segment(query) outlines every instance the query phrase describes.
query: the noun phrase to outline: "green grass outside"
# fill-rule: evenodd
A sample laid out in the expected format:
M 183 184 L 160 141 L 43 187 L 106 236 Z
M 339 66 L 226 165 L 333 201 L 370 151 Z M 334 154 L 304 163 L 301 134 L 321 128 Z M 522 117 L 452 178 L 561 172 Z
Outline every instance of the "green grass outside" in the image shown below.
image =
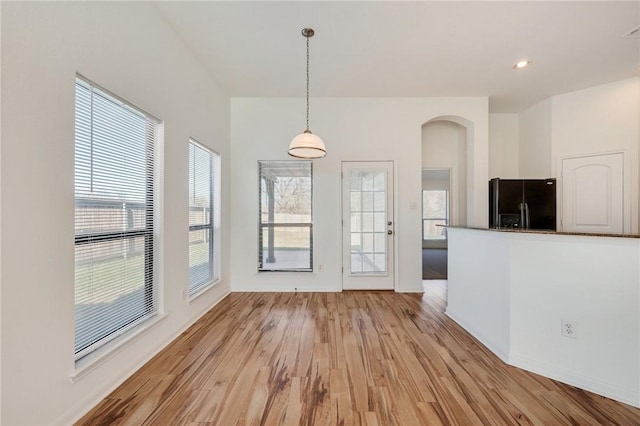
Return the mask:
M 301 229 L 294 229 L 276 228 L 274 231 L 275 250 L 308 250 L 310 245 L 310 235 L 307 228 Z M 268 245 L 268 232 L 265 228 L 263 232 L 263 249 L 267 249 Z
M 122 295 L 138 290 L 144 286 L 144 257 L 142 253 L 125 259 L 118 257 L 109 259 L 99 262 L 76 265 L 75 274 L 75 303 L 82 303 L 90 300 L 96 303 L 107 303 L 112 302 Z M 118 291 L 109 291 L 117 286 Z

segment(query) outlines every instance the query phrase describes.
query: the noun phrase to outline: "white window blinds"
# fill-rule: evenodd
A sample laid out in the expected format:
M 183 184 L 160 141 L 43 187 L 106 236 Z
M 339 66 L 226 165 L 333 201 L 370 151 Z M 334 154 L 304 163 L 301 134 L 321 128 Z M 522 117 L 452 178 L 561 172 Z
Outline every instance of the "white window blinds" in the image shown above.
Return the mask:
M 157 120 L 79 77 L 76 79 L 75 136 L 75 352 L 78 359 L 156 313 L 153 273 L 154 203 L 154 150 L 158 125 Z
M 218 210 L 214 204 L 218 202 L 215 195 L 214 179 L 217 179 L 217 163 L 218 156 L 200 145 L 195 140 L 190 140 L 189 147 L 189 294 L 193 295 L 217 279 L 218 275 L 215 260 L 218 250 L 214 243 L 214 216 Z

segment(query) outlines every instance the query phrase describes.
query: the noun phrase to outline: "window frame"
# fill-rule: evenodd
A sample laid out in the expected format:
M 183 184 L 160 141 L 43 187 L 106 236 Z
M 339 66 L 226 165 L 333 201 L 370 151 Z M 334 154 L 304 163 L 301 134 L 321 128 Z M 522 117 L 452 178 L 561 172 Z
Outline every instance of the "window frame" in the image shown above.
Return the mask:
M 204 230 L 209 229 L 209 274 L 207 278 L 194 283 L 191 280 L 191 273 L 189 273 L 189 280 L 187 288 L 188 300 L 191 300 L 204 292 L 215 284 L 220 281 L 219 264 L 220 266 L 220 240 L 219 236 L 220 210 L 220 165 L 221 159 L 219 154 L 211 149 L 202 144 L 194 138 L 190 136 L 189 141 L 189 156 L 191 156 L 191 148 L 202 150 L 209 155 L 209 224 L 188 224 L 188 231 L 190 236 L 192 231 Z M 196 170 L 191 170 L 191 157 L 189 160 L 189 176 L 198 172 Z M 191 206 L 189 200 L 189 215 L 191 212 Z M 189 197 L 191 194 L 191 189 L 189 189 Z M 189 266 L 189 272 L 191 272 L 191 266 Z M 189 263 L 192 261 L 189 256 Z M 193 165 L 195 166 L 195 157 Z
M 296 272 L 314 272 L 313 253 L 313 162 L 309 160 L 258 160 L 258 256 L 257 269 L 258 273 L 264 273 L 283 272 L 287 273 Z M 264 223 L 262 220 L 262 179 L 263 181 L 262 164 L 273 164 L 277 163 L 304 164 L 309 164 L 309 176 L 310 185 L 309 196 L 310 214 L 309 212 L 310 222 L 281 223 Z M 269 229 L 286 228 L 288 227 L 309 228 L 309 268 L 264 268 L 263 253 L 263 229 Z
M 143 229 L 128 229 L 113 231 L 89 232 L 78 232 L 74 230 L 74 248 L 88 244 L 118 241 L 128 242 L 135 238 L 144 237 L 144 260 L 144 299 L 143 310 L 137 316 L 126 323 L 112 329 L 105 335 L 78 349 L 76 345 L 77 331 L 74 326 L 74 358 L 76 366 L 87 357 L 92 359 L 97 350 L 129 336 L 140 326 L 150 324 L 159 314 L 156 265 L 157 224 L 156 222 L 159 210 L 160 187 L 159 189 L 160 162 L 159 155 L 163 121 L 81 75 L 77 73 L 74 85 L 75 92 L 79 85 L 90 91 L 92 97 L 97 94 L 107 100 L 119 105 L 124 109 L 144 118 L 147 133 L 152 132 L 152 137 L 145 136 L 144 161 L 144 211 L 145 225 Z M 127 210 L 128 206 L 141 203 L 111 201 L 98 198 L 77 198 L 77 185 L 74 181 L 74 224 L 77 220 L 77 209 L 79 205 L 85 207 L 96 206 L 114 208 L 118 205 Z M 74 131 L 74 170 L 77 166 L 76 152 L 78 148 L 77 133 Z M 93 110 L 90 114 L 90 121 L 92 128 L 95 120 Z M 77 279 L 74 279 L 74 295 L 77 290 Z M 74 92 L 74 105 L 78 102 L 77 93 Z M 92 150 L 94 142 L 92 134 L 90 145 Z M 74 121 L 78 120 L 77 112 L 74 112 Z M 74 257 L 77 262 L 77 252 Z

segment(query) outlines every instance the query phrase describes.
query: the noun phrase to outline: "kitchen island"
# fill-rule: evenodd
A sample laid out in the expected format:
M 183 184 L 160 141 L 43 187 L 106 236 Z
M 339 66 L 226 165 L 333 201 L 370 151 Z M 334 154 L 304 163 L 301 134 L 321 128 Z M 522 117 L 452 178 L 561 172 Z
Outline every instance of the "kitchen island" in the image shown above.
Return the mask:
M 446 314 L 464 328 L 507 363 L 640 408 L 640 235 L 602 235 L 553 232 L 448 227 L 448 301 Z

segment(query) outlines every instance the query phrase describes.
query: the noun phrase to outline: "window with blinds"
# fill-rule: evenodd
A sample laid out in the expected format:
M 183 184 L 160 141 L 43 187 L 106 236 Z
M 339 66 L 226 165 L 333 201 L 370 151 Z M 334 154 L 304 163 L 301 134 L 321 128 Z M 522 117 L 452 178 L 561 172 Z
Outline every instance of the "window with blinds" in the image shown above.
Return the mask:
M 210 151 L 191 138 L 189 145 L 189 295 L 194 295 L 218 279 L 216 256 L 218 250 L 214 243 L 214 223 L 217 210 L 216 189 L 214 185 L 218 179 L 218 166 L 219 156 Z
M 260 198 L 259 203 L 259 243 L 258 266 L 259 271 L 312 271 L 312 245 L 313 241 L 312 224 L 312 161 L 259 161 L 259 170 Z
M 154 234 L 154 201 L 155 147 L 159 124 L 158 120 L 78 76 L 76 80 L 75 127 L 75 351 L 77 360 L 153 316 L 157 312 L 153 274 Z

